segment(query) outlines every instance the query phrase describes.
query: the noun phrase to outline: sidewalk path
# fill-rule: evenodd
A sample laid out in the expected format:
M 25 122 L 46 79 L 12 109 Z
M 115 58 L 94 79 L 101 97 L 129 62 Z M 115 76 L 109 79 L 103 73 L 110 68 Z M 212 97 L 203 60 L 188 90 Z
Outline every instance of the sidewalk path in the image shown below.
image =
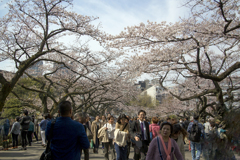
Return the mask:
M 17 149 L 10 149 L 6 151 L 0 151 L 0 160 L 39 160 L 41 154 L 44 150 L 45 148 L 40 145 L 42 144 L 36 144 L 36 142 L 32 143 L 32 146 L 27 146 L 27 150 L 18 150 L 22 147 L 20 146 L 19 145 Z
M 33 146 L 29 146 L 28 145 L 27 150 L 19 150 L 19 148 L 17 149 L 10 149 L 7 151 L 0 151 L 0 160 L 39 160 L 40 156 L 44 150 L 45 148 L 40 145 L 42 144 L 37 144 L 36 142 L 31 145 Z M 93 154 L 93 150 L 91 148 L 90 150 L 90 160 L 104 160 L 104 156 L 102 152 L 102 149 L 99 149 L 99 153 L 97 154 Z M 188 151 L 187 146 L 185 146 L 185 156 L 186 160 L 191 160 L 191 152 Z M 128 160 L 132 160 L 134 154 L 132 146 L 131 148 L 131 152 L 129 157 L 130 159 Z M 81 159 L 83 160 L 84 155 L 83 154 Z M 238 159 L 236 156 L 237 160 L 240 160 L 239 156 Z M 203 158 L 200 159 L 203 160 Z

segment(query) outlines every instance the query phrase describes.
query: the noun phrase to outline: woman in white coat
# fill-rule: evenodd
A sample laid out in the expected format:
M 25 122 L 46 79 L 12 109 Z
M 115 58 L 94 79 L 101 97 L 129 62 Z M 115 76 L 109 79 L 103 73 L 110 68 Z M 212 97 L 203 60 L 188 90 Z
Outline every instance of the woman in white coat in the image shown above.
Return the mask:
M 111 150 L 111 159 L 113 159 L 111 160 L 116 159 L 114 145 L 113 146 L 114 133 L 115 129 L 114 118 L 115 117 L 112 116 L 108 117 L 108 122 L 103 126 L 105 129 L 107 133 L 108 141 L 109 142 L 102 142 L 104 145 L 104 154 L 105 160 L 109 160 L 109 158 L 108 151 Z

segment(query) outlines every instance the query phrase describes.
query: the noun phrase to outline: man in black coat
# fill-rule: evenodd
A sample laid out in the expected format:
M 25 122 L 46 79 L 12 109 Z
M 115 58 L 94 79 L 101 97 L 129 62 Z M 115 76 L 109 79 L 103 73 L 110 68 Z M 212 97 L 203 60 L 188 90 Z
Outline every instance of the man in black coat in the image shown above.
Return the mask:
M 186 131 L 190 122 L 188 118 L 189 117 L 186 117 L 184 123 L 185 129 Z
M 145 120 L 144 122 L 145 115 L 146 117 L 146 113 L 144 110 L 140 110 L 138 113 L 138 120 L 133 122 L 131 125 L 130 131 L 131 137 L 132 140 L 137 141 L 134 147 L 134 160 L 139 160 L 141 156 L 141 160 L 145 160 L 146 159 L 146 155 L 148 150 L 148 148 L 150 141 L 149 125 Z M 140 147 L 139 143 L 137 142 L 141 141 L 142 142 L 142 146 Z
M 22 144 L 22 148 L 19 150 L 24 150 L 28 149 L 26 148 L 27 142 L 27 137 L 26 139 L 29 127 L 29 122 L 30 124 L 31 119 L 28 115 L 28 111 L 26 110 L 23 111 L 23 116 L 20 122 L 21 128 L 22 128 L 21 131 Z

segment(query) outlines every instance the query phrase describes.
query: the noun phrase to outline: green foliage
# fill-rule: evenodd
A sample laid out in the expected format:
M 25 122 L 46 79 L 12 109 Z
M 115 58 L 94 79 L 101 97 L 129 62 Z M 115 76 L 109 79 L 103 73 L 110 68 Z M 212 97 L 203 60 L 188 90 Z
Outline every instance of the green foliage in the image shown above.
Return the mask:
M 14 94 L 10 94 L 7 99 L 3 109 L 2 115 L 1 115 L 2 117 L 11 118 L 15 118 L 15 117 L 20 115 L 22 112 L 23 107 L 25 108 L 21 100 L 26 100 L 26 101 L 30 100 L 34 100 L 39 97 L 37 92 L 30 91 L 25 89 L 20 86 L 22 84 L 26 86 L 36 88 L 40 87 L 40 84 L 37 82 L 29 78 L 20 78 L 18 82 L 19 85 L 16 85 L 13 90 L 13 92 L 20 98 L 17 98 Z
M 172 119 L 177 119 L 179 118 L 175 115 L 171 115 L 167 116 L 170 117 Z
M 144 107 L 148 108 L 152 108 L 156 105 L 152 103 L 152 99 L 151 96 L 144 94 L 146 95 L 141 95 L 136 98 L 132 99 L 129 103 L 131 105 L 135 105 Z
M 18 116 L 22 113 L 22 111 L 21 102 L 17 99 L 15 98 L 11 98 L 10 100 L 9 98 L 5 104 L 2 114 L 2 117 L 11 119 L 12 117 L 13 119 Z
M 19 85 L 14 86 L 16 87 L 12 90 L 22 99 L 27 99 L 36 98 L 38 97 L 38 93 L 36 92 L 30 91 L 25 89 L 20 86 L 18 86 L 23 84 L 25 86 L 33 88 L 39 88 L 40 86 L 41 85 L 37 82 L 29 78 L 21 78 L 18 82 L 18 83 Z

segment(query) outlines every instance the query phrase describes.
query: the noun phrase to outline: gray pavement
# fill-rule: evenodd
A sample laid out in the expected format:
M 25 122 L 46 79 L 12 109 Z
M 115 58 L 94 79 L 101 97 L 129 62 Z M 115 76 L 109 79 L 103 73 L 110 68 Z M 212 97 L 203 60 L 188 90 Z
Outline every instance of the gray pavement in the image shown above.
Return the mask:
M 27 146 L 27 150 L 20 150 L 19 151 L 20 145 L 18 149 L 10 149 L 6 151 L 0 151 L 0 160 L 39 160 L 41 154 L 44 150 L 45 148 L 40 145 L 42 144 L 34 142 L 33 141 L 32 146 Z M 92 149 L 90 149 L 90 160 L 104 160 L 104 156 L 102 150 L 103 149 L 99 149 L 99 153 L 98 154 L 94 154 Z M 191 160 L 191 153 L 188 151 L 186 151 L 186 160 Z M 133 149 L 131 146 L 131 152 L 129 157 L 130 159 L 128 160 L 132 160 L 134 152 L 133 153 Z M 84 154 L 83 154 L 81 159 L 84 159 Z
M 19 150 L 19 148 L 17 149 L 10 149 L 6 151 L 0 151 L 0 160 L 39 160 L 41 154 L 44 150 L 45 148 L 40 145 L 42 144 L 34 142 L 32 145 L 27 147 L 27 150 Z M 90 149 L 90 160 L 104 160 L 104 156 L 101 149 L 99 149 L 99 153 L 98 154 L 94 154 L 92 149 Z M 191 154 L 188 150 L 188 146 L 186 144 L 185 146 L 185 156 L 186 160 L 191 160 Z M 128 160 L 133 160 L 133 149 L 131 146 L 131 152 L 129 157 L 130 159 Z M 81 159 L 83 160 L 84 155 L 83 154 Z M 240 160 L 239 156 L 237 159 Z M 201 158 L 202 160 L 204 159 L 202 158 Z
M 18 150 L 21 148 L 19 145 L 17 149 L 9 149 L 6 151 L 0 151 L 0 160 L 39 160 L 40 156 L 40 155 L 44 150 L 45 148 L 42 147 L 40 143 L 38 144 L 37 145 L 35 141 L 32 145 L 33 146 L 29 146 L 28 145 L 27 150 Z

